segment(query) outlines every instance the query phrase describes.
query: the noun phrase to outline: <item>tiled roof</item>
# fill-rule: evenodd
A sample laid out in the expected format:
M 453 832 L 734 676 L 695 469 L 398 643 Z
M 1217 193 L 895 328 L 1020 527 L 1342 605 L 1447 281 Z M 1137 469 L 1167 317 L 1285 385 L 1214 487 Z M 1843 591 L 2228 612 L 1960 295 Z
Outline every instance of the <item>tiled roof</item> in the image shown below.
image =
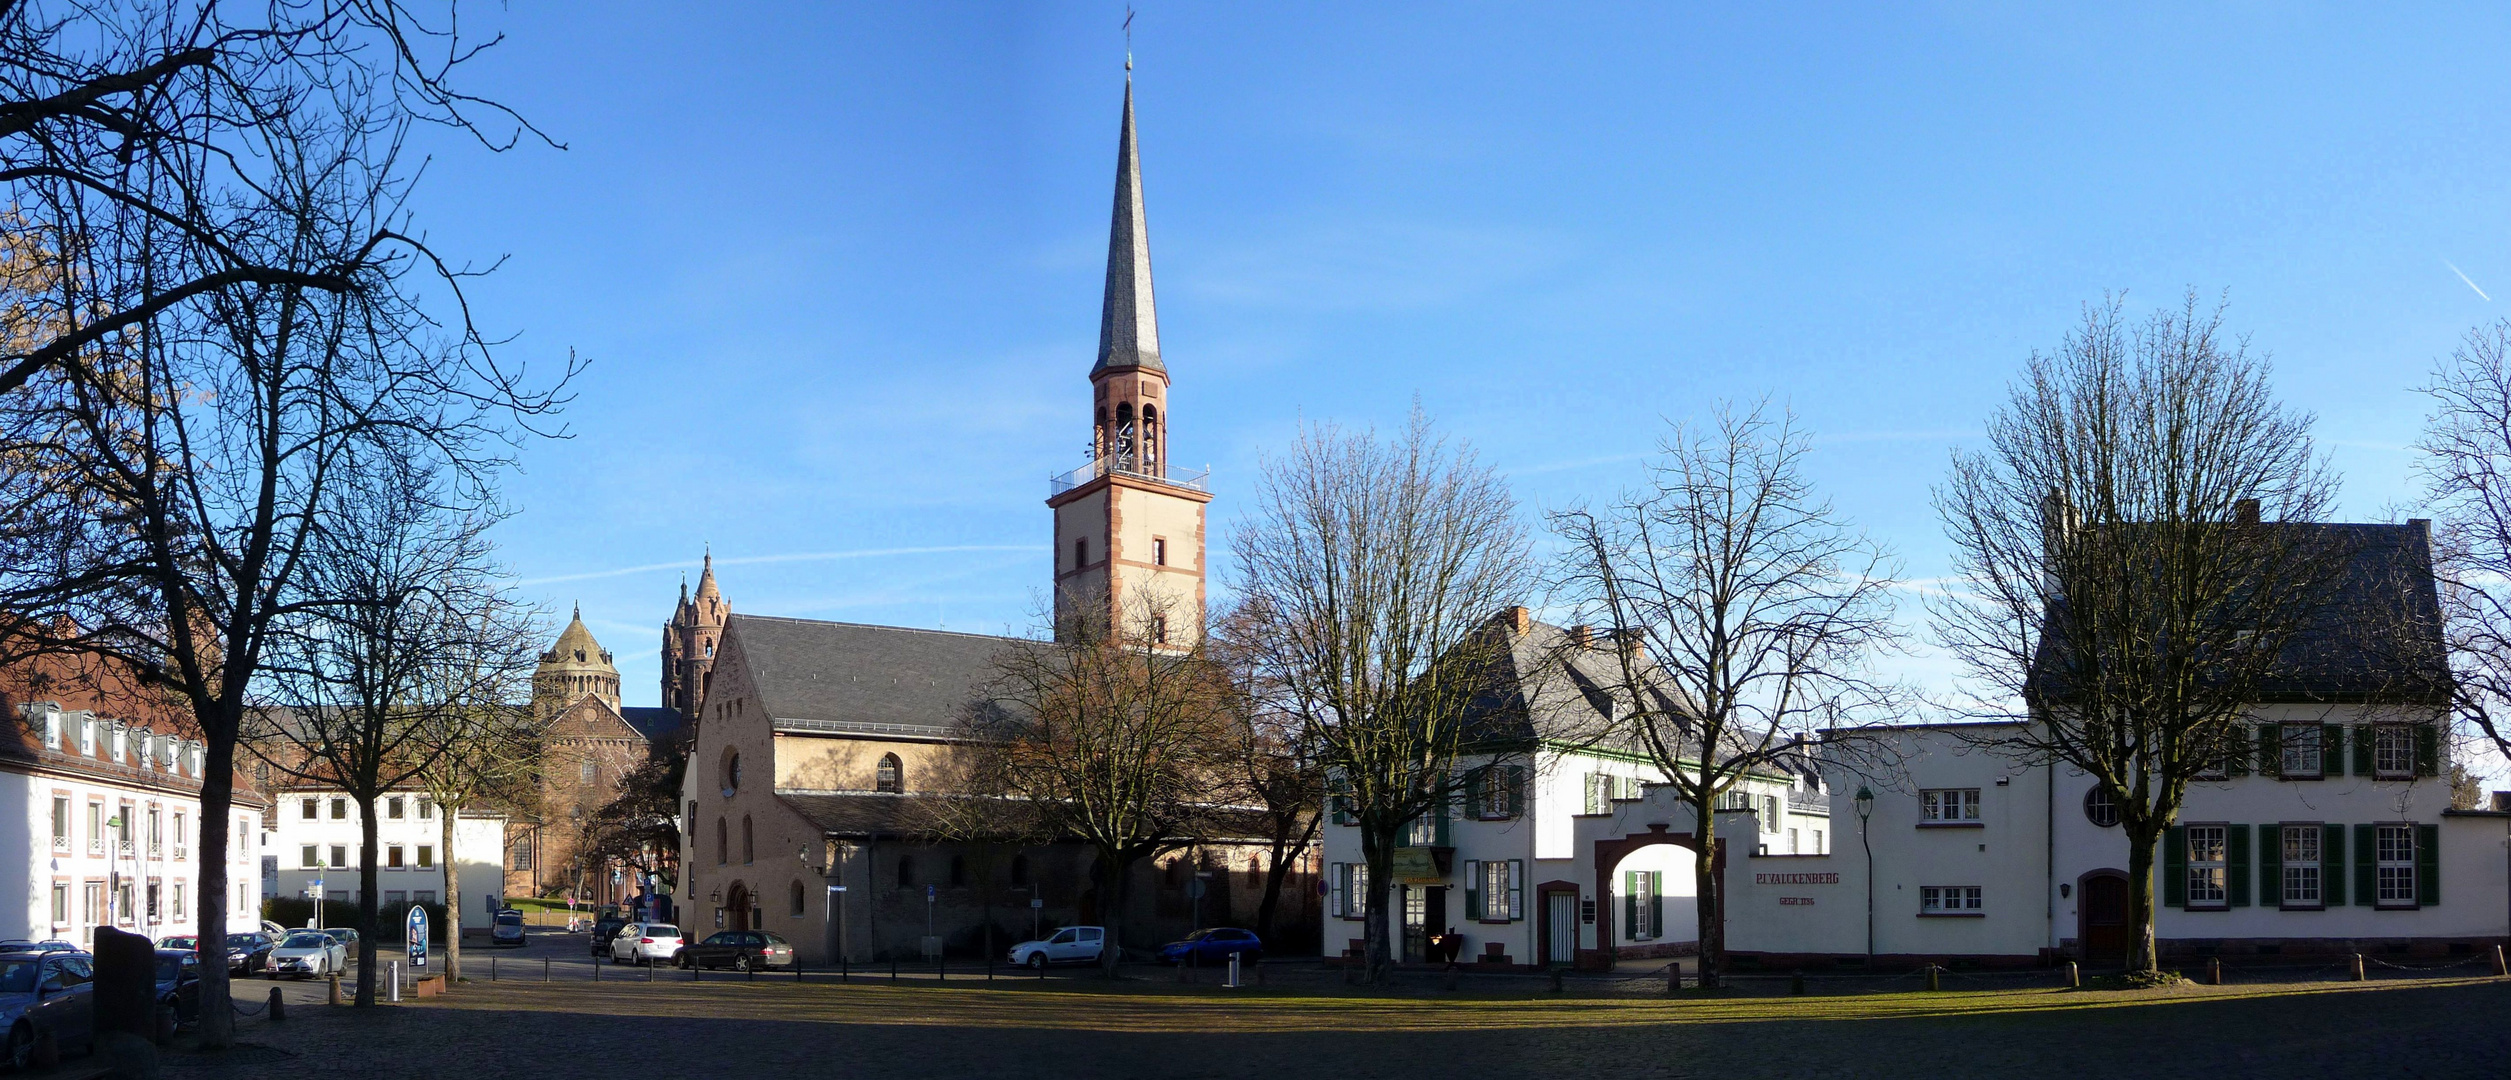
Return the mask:
M 993 674 L 993 660 L 1013 640 L 999 637 L 928 630 L 735 614 L 729 618 L 725 636 L 759 692 L 760 703 L 778 723 L 819 721 L 843 725 L 891 725 L 906 734 L 942 735 Z

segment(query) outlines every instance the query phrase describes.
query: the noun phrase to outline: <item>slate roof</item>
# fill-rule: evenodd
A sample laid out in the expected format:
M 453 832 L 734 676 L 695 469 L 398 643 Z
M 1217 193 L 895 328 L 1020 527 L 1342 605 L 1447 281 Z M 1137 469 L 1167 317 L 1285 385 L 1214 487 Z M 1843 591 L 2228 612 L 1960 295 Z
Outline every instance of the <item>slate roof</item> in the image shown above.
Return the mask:
M 659 745 L 672 739 L 681 731 L 684 721 L 678 710 L 666 707 L 623 707 L 619 711 L 623 719 L 645 737 L 651 743 Z
M 2329 544 L 2344 555 L 2344 564 L 2309 622 L 2287 646 L 2259 693 L 2263 702 L 2312 702 L 2375 699 L 2397 701 L 2441 702 L 2447 699 L 2451 683 L 2433 563 L 2429 521 L 2398 523 L 2267 523 L 2264 528 L 2302 533 L 2295 542 Z M 2058 692 L 2044 646 L 2042 662 L 2030 681 L 2035 693 Z
M 735 614 L 727 619 L 726 640 L 738 644 L 739 658 L 757 686 L 761 704 L 781 727 L 833 726 L 837 729 L 894 730 L 937 737 L 946 732 L 961 710 L 994 675 L 993 658 L 1015 639 L 943 631 Z
M 1135 130 L 1131 78 L 1126 83 L 1098 353 L 1092 376 L 1112 370 L 1139 369 L 1164 372 L 1157 332 L 1147 231 Z

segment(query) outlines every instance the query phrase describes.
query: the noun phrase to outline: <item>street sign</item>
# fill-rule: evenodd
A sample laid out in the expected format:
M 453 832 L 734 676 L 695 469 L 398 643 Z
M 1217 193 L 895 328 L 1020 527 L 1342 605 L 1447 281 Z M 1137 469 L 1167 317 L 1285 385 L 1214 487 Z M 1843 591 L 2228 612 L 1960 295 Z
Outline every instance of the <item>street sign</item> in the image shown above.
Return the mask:
M 427 966 L 429 946 L 429 930 L 427 917 L 423 906 L 414 904 L 408 911 L 405 938 L 408 962 L 413 971 L 424 971 Z
M 1033 898 L 1028 905 L 1034 909 L 1041 909 L 1045 906 L 1042 898 Z
M 928 883 L 927 890 L 927 898 L 928 902 L 932 902 L 937 897 L 937 887 Z
M 1200 899 L 1206 894 L 1207 886 L 1204 880 L 1198 878 L 1187 881 L 1186 892 L 1190 899 Z

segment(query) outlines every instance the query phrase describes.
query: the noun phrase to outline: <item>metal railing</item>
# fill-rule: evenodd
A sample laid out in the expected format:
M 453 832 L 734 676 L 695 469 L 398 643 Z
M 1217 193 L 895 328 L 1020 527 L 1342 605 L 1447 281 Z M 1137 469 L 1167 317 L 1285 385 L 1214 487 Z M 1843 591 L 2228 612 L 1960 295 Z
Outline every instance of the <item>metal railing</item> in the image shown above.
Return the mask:
M 1143 470 L 1159 468 L 1156 463 L 1140 462 L 1130 455 L 1106 455 L 1071 471 L 1050 477 L 1050 496 L 1057 495 L 1107 475 L 1117 474 L 1154 483 L 1208 493 L 1209 468 L 1187 477 L 1166 476 Z

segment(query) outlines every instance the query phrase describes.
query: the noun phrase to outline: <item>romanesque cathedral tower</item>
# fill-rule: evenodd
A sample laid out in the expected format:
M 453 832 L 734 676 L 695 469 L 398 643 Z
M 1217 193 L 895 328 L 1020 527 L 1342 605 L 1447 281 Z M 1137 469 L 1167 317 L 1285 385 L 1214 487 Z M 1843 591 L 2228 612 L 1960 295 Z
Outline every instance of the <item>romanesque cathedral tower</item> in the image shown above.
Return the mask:
M 691 597 L 684 578 L 680 598 L 672 617 L 664 629 L 661 671 L 661 706 L 678 711 L 681 716 L 694 721 L 729 613 L 712 573 L 711 552 L 706 555 L 697 592 Z
M 1054 511 L 1056 608 L 1059 636 L 1099 621 L 1164 644 L 1187 646 L 1203 633 L 1205 598 L 1205 506 L 1211 499 L 1204 475 L 1182 476 L 1171 470 L 1168 374 L 1160 355 L 1130 77 L 1126 84 L 1099 346 L 1092 371 L 1093 412 L 1088 465 L 1055 478 L 1047 505 Z

